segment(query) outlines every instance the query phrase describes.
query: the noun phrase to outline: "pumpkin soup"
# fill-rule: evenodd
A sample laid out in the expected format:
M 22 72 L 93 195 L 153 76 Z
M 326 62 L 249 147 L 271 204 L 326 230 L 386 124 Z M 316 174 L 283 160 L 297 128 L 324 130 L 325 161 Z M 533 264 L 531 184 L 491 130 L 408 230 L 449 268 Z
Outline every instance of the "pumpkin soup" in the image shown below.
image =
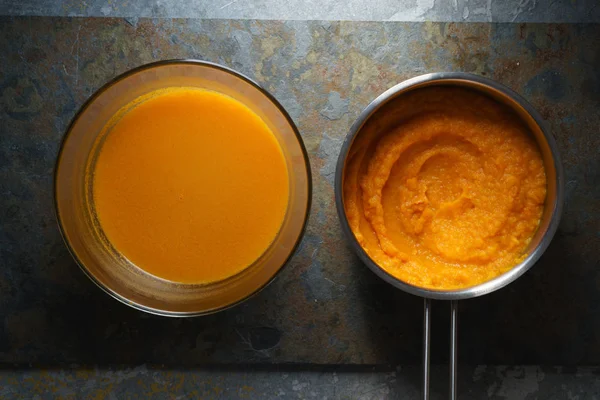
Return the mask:
M 344 181 L 344 203 L 350 227 L 361 246 L 373 260 L 390 274 L 408 283 L 425 288 L 444 290 L 464 288 L 485 282 L 509 270 L 523 259 L 525 250 L 538 227 L 546 196 L 546 178 L 541 155 L 535 141 L 517 116 L 506 107 L 479 93 L 456 87 L 418 89 L 398 99 L 365 126 L 353 144 L 346 167 Z
M 105 127 L 93 169 L 93 199 L 95 211 L 105 236 L 115 249 L 138 267 L 157 277 L 180 283 L 207 283 L 226 279 L 245 269 L 261 256 L 276 237 L 286 214 L 289 194 L 288 171 L 283 153 L 274 134 L 260 117 L 239 101 L 220 93 L 193 88 L 171 88 L 154 92 L 139 98 L 122 109 Z

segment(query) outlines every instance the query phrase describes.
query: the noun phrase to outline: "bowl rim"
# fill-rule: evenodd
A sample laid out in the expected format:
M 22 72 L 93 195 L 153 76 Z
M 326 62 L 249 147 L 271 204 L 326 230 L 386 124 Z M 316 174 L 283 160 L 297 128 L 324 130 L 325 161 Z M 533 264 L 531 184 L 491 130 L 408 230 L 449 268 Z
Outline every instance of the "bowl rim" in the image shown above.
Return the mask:
M 558 228 L 562 212 L 564 199 L 564 174 L 563 167 L 555 140 L 543 118 L 528 101 L 511 89 L 491 79 L 465 72 L 435 72 L 417 76 L 401 82 L 395 85 L 378 96 L 360 113 L 343 142 L 336 166 L 334 190 L 336 206 L 342 229 L 352 248 L 366 266 L 386 282 L 403 291 L 414 295 L 430 299 L 445 300 L 458 300 L 477 297 L 493 292 L 509 284 L 521 276 L 535 264 L 547 248 L 555 234 Z M 395 277 L 374 262 L 358 242 L 349 225 L 344 206 L 343 191 L 343 176 L 347 157 L 353 141 L 369 118 L 385 104 L 410 90 L 415 90 L 424 85 L 428 87 L 447 84 L 466 82 L 477 85 L 486 86 L 513 100 L 527 112 L 540 129 L 550 149 L 556 172 L 556 197 L 548 226 L 537 246 L 524 260 L 506 272 L 486 282 L 465 288 L 453 290 L 440 290 L 428 289 L 407 283 Z M 474 86 L 469 88 L 477 90 Z
M 159 316 L 176 317 L 195 317 L 213 314 L 233 307 L 246 301 L 260 292 L 270 285 L 280 273 L 289 263 L 291 259 L 296 253 L 305 235 L 312 205 L 312 194 L 313 188 L 311 167 L 307 150 L 298 128 L 289 114 L 277 99 L 257 82 L 245 75 L 231 68 L 213 62 L 193 59 L 169 59 L 143 64 L 128 70 L 112 78 L 93 93 L 79 108 L 70 121 L 60 141 L 59 148 L 53 168 L 53 191 L 54 215 L 63 241 L 72 257 L 83 273 L 97 286 L 110 296 L 122 303 L 140 311 Z M 131 300 L 100 282 L 87 268 L 83 262 L 77 256 L 68 239 L 62 223 L 58 202 L 58 171 L 65 145 L 75 124 L 93 102 L 114 85 L 140 72 L 169 65 L 194 65 L 216 69 L 234 76 L 244 81 L 262 93 L 279 111 L 289 124 L 295 136 L 301 150 L 307 177 L 307 198 L 302 226 L 298 235 L 286 259 L 269 280 L 244 297 L 232 303 L 213 309 L 202 311 L 172 311 L 146 306 Z

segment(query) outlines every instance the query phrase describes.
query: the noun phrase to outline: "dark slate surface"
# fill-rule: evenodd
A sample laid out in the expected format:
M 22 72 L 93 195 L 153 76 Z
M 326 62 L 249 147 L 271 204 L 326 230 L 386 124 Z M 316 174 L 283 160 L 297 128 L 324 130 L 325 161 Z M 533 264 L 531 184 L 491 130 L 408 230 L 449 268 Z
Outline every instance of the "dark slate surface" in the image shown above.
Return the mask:
M 454 0 L 450 1 L 380 0 L 367 2 L 359 0 L 250 0 L 246 1 L 230 0 L 204 0 L 200 2 L 173 0 L 147 0 L 125 1 L 99 0 L 4 0 L 0 4 L 0 15 L 111 17 L 193 18 L 214 19 L 320 20 L 383 21 L 494 22 L 550 22 L 554 23 L 571 22 L 600 22 L 600 9 L 596 0 L 558 0 L 548 1 L 526 0 Z
M 39 370 L 19 369 L 0 371 L 0 399 L 43 399 L 52 398 L 73 400 L 84 399 L 142 399 L 146 400 L 183 399 L 235 400 L 248 399 L 412 400 L 420 398 L 420 367 L 377 368 L 316 366 L 271 366 L 233 367 L 170 369 L 141 365 L 137 367 L 56 369 Z M 461 367 L 458 372 L 458 399 L 463 400 L 525 400 L 540 399 L 547 400 L 596 399 L 600 394 L 599 372 L 597 368 L 582 367 L 574 369 L 555 367 L 525 366 L 479 366 L 475 367 Z M 448 399 L 448 372 L 445 366 L 432 367 L 431 382 L 431 400 Z
M 174 365 L 241 363 L 412 364 L 420 362 L 422 300 L 399 292 L 373 276 L 353 255 L 343 239 L 334 209 L 332 184 L 334 165 L 342 140 L 354 118 L 380 92 L 402 80 L 422 73 L 444 70 L 475 72 L 495 79 L 525 95 L 549 122 L 562 152 L 567 179 L 565 214 L 556 238 L 538 265 L 511 286 L 485 297 L 461 303 L 460 359 L 467 363 L 600 364 L 600 318 L 598 305 L 600 280 L 600 177 L 599 136 L 600 116 L 600 25 L 321 22 L 231 21 L 169 19 L 7 18 L 0 19 L 0 267 L 0 363 L 63 365 L 86 363 L 99 365 L 152 363 Z M 127 69 L 154 60 L 186 57 L 204 59 L 228 65 L 258 80 L 282 102 L 297 123 L 311 157 L 315 192 L 309 228 L 299 253 L 268 289 L 244 304 L 214 316 L 183 320 L 155 317 L 127 308 L 101 292 L 79 271 L 63 245 L 54 220 L 52 204 L 52 168 L 65 127 L 83 101 L 103 83 Z M 447 361 L 448 304 L 434 303 L 433 362 Z

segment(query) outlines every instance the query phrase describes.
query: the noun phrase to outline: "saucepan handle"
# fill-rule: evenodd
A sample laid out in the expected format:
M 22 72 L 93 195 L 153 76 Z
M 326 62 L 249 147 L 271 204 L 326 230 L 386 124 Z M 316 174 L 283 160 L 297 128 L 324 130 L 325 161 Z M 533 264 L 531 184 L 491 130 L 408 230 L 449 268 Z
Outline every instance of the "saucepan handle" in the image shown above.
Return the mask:
M 451 304 L 451 315 L 450 322 L 451 326 L 450 337 L 450 364 L 449 387 L 449 398 L 452 400 L 457 400 L 457 341 L 458 325 L 458 301 L 452 299 Z
M 423 400 L 429 400 L 430 394 L 429 390 L 430 376 L 430 341 L 431 319 L 431 299 L 425 298 L 424 301 L 424 312 L 423 335 L 423 374 L 422 397 Z
M 450 302 L 451 312 L 450 321 L 451 325 L 450 332 L 450 357 L 449 388 L 449 398 L 452 400 L 457 400 L 457 343 L 458 321 L 458 301 L 454 300 Z M 423 369 L 422 400 L 429 400 L 430 396 L 430 350 L 431 316 L 431 300 L 426 298 L 424 302 L 423 345 Z

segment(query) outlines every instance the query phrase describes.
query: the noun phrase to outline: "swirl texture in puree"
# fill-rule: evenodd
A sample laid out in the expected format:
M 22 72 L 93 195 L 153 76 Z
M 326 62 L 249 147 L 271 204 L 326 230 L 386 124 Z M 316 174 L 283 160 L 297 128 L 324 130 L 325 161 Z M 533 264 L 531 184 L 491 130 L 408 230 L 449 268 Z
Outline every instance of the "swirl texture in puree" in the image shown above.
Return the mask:
M 538 228 L 546 196 L 546 178 L 541 155 L 535 141 L 518 116 L 505 106 L 477 92 L 462 88 L 450 86 L 415 90 L 389 103 L 367 122 L 353 143 L 345 170 L 343 191 L 346 214 L 352 231 L 362 247 L 379 266 L 397 278 L 410 284 L 430 289 L 449 290 L 469 287 L 489 280 L 509 270 L 524 258 L 524 251 Z

